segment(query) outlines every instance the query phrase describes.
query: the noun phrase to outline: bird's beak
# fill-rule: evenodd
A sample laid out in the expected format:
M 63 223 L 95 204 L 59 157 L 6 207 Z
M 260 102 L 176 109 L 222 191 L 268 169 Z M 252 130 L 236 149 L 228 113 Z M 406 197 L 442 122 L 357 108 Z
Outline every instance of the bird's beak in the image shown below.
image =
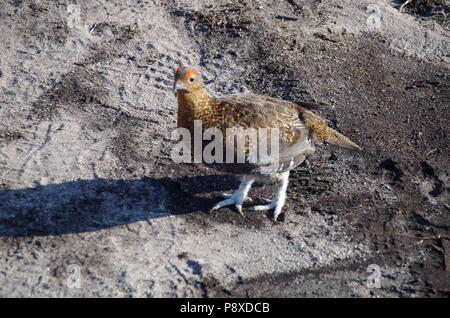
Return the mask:
M 187 92 L 188 90 L 184 85 L 176 81 L 177 82 L 174 82 L 173 90 L 176 94 L 178 90 L 183 90 Z

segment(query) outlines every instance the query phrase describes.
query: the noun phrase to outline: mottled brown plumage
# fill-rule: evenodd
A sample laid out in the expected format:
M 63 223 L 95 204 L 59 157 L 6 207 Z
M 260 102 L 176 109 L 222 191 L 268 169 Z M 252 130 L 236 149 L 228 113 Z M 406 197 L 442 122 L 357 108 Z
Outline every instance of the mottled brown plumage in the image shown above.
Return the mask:
M 251 163 L 237 164 L 225 164 L 225 170 L 241 176 L 241 186 L 238 192 L 215 205 L 213 209 L 228 205 L 235 204 L 241 214 L 242 203 L 252 183 L 264 176 L 269 179 L 282 180 L 275 198 L 269 205 L 255 207 L 259 210 L 275 208 L 275 220 L 279 214 L 284 203 L 285 194 L 279 191 L 286 192 L 288 172 L 302 163 L 306 155 L 314 151 L 314 144 L 320 144 L 327 142 L 349 148 L 361 149 L 349 139 L 328 126 L 326 121 L 309 110 L 318 106 L 310 103 L 294 103 L 275 98 L 253 94 L 240 94 L 221 97 L 212 97 L 206 92 L 200 75 L 194 70 L 183 67 L 178 67 L 175 73 L 174 89 L 177 93 L 178 105 L 178 112 L 177 125 L 190 130 L 193 137 L 194 120 L 202 120 L 203 130 L 214 127 L 220 129 L 225 137 L 227 128 L 279 128 L 279 157 L 276 166 L 259 161 Z M 245 155 L 253 145 L 247 144 Z M 274 141 L 268 139 L 269 144 Z

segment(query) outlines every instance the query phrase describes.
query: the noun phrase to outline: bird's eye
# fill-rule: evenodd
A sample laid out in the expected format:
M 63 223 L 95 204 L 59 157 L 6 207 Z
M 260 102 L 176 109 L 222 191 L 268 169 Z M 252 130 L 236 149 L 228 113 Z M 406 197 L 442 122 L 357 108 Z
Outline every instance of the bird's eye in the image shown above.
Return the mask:
M 195 81 L 195 76 L 191 76 L 188 81 L 192 83 L 193 82 Z

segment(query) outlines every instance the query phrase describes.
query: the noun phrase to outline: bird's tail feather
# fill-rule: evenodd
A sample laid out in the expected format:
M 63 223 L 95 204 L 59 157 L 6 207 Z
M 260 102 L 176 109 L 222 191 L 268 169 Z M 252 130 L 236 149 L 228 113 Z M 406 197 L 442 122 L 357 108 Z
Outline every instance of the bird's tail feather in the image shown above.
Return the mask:
M 362 148 L 347 137 L 333 129 L 329 127 L 327 127 L 326 135 L 326 139 L 325 141 L 336 145 L 339 146 L 347 148 L 352 149 L 362 150 Z
M 347 137 L 330 127 L 328 125 L 326 121 L 317 115 L 309 111 L 305 111 L 301 114 L 305 119 L 315 141 L 320 144 L 324 142 L 335 144 L 335 145 L 347 148 L 354 149 L 362 150 L 362 148 Z

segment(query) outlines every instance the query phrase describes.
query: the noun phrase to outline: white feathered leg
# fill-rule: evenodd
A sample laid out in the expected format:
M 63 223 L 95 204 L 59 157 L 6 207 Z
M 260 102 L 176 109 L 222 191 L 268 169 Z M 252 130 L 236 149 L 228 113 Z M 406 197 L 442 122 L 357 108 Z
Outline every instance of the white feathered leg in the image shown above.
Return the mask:
M 235 193 L 225 200 L 219 202 L 214 205 L 210 210 L 210 212 L 223 207 L 231 205 L 235 205 L 238 212 L 243 216 L 242 209 L 242 205 L 245 200 L 250 189 L 255 180 L 254 176 L 245 176 L 241 178 L 241 183 L 238 189 Z
M 289 171 L 288 171 L 281 173 L 281 179 L 276 189 L 276 193 L 274 198 L 269 204 L 265 205 L 254 206 L 253 209 L 257 211 L 274 209 L 274 220 L 276 221 L 285 203 L 286 198 L 286 194 L 288 183 L 289 175 Z

